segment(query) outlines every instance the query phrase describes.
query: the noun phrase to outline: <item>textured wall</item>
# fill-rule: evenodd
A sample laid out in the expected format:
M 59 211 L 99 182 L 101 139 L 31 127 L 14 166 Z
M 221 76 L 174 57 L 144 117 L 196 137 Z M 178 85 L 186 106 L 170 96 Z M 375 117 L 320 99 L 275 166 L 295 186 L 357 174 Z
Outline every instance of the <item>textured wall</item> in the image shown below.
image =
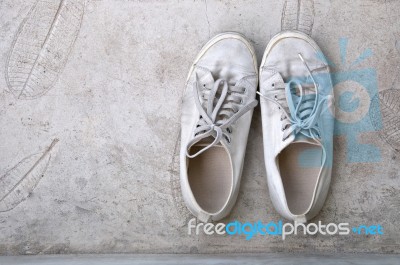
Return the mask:
M 129 252 L 136 253 L 185 253 L 256 252 L 367 252 L 400 253 L 400 194 L 399 87 L 400 31 L 400 1 L 371 0 L 345 1 L 303 0 L 299 9 L 295 1 L 272 0 L 228 1 L 88 0 L 85 8 L 80 0 L 44 1 L 1 0 L 0 8 L 0 254 L 79 253 Z M 199 49 L 213 35 L 227 30 L 241 32 L 251 40 L 260 59 L 268 40 L 282 28 L 296 28 L 310 34 L 334 63 L 336 72 L 348 71 L 352 66 L 341 61 L 340 39 L 347 38 L 347 60 L 352 63 L 368 48 L 373 54 L 356 65 L 356 69 L 372 68 L 376 72 L 378 93 L 371 94 L 369 100 L 381 110 L 365 114 L 365 126 L 351 138 L 345 134 L 354 129 L 339 129 L 335 141 L 333 182 L 324 208 L 315 221 L 330 222 L 348 222 L 352 224 L 381 224 L 384 228 L 383 236 L 300 236 L 288 238 L 284 241 L 277 237 L 256 237 L 247 242 L 241 237 L 187 235 L 187 222 L 191 217 L 184 207 L 180 193 L 177 156 L 179 134 L 180 100 L 188 70 Z M 268 195 L 263 158 L 260 110 L 257 106 L 253 119 L 238 202 L 226 222 L 237 219 L 241 221 L 276 221 L 281 218 L 274 210 Z M 364 153 L 378 158 L 374 161 L 349 162 L 349 153 Z M 369 149 L 360 143 L 376 146 Z

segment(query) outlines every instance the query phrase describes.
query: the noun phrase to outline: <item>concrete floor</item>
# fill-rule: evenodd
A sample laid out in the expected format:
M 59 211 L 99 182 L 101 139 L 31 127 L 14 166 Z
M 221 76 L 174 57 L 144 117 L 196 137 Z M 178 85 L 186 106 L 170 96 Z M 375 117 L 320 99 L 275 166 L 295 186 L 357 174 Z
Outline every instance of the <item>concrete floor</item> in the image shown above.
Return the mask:
M 79 0 L 59 2 L 27 0 L 0 0 L 0 184 L 7 189 L 0 190 L 0 254 L 137 253 L 200 253 L 273 252 L 330 253 L 347 252 L 400 253 L 400 139 L 399 94 L 400 24 L 400 1 L 366 0 L 347 1 L 343 0 L 302 0 L 302 7 L 284 11 L 284 0 L 214 1 L 190 1 L 88 0 L 84 9 Z M 324 208 L 314 221 L 371 225 L 378 224 L 384 226 L 384 235 L 314 236 L 292 236 L 283 241 L 277 237 L 255 237 L 247 242 L 243 237 L 187 235 L 187 221 L 192 217 L 183 205 L 180 193 L 177 155 L 180 124 L 180 104 L 186 76 L 194 57 L 209 38 L 222 31 L 238 31 L 247 36 L 253 44 L 260 60 L 268 40 L 281 29 L 296 28 L 310 34 L 335 66 L 331 68 L 338 74 L 370 68 L 370 74 L 357 76 L 370 85 L 364 107 L 367 113 L 345 114 L 337 119 L 355 119 L 357 124 L 338 126 L 335 141 L 333 182 Z M 253 118 L 238 201 L 230 216 L 222 221 L 277 221 L 281 219 L 272 206 L 267 189 L 263 156 L 260 112 L 258 106 Z M 352 64 L 365 50 L 373 52 L 358 63 Z M 298 1 L 289 1 L 289 7 Z
M 278 254 L 263 254 L 219 255 L 160 255 L 77 255 L 27 256 L 18 256 L 0 257 L 0 264 L 15 265 L 66 265 L 84 265 L 88 264 L 105 265 L 112 265 L 116 264 L 121 265 L 174 265 L 178 264 L 193 265 L 262 265 L 266 264 L 271 265 L 283 265 L 300 264 L 315 265 L 320 264 L 323 259 L 323 264 L 330 265 L 372 265 L 376 264 L 385 265 L 396 265 L 400 262 L 398 256 L 377 254 L 349 255 L 330 255 Z

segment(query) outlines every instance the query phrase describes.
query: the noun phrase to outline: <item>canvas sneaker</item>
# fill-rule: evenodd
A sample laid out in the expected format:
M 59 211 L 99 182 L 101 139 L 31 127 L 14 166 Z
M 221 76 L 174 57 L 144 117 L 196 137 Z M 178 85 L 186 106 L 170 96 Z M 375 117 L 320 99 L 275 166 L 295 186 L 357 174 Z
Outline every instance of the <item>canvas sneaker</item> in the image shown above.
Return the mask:
M 254 107 L 259 103 L 255 100 L 258 81 L 258 68 L 255 53 L 251 44 L 241 35 L 229 32 L 218 35 L 209 41 L 202 49 L 196 58 L 189 72 L 182 104 L 181 129 L 180 172 L 181 188 L 184 200 L 189 210 L 202 222 L 216 221 L 221 219 L 227 215 L 234 206 L 238 193 L 250 125 Z
M 265 163 L 270 196 L 277 211 L 285 218 L 303 223 L 317 215 L 324 203 L 330 185 L 332 164 L 332 140 L 334 127 L 332 84 L 328 65 L 319 47 L 309 36 L 297 31 L 284 31 L 272 38 L 265 51 L 260 68 L 260 102 L 261 108 Z

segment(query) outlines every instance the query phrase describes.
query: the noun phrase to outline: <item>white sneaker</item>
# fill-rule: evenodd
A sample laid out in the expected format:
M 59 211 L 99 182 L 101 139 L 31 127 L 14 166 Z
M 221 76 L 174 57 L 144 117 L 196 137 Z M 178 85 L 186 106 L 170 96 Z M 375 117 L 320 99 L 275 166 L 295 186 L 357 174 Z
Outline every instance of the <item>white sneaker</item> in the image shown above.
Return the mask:
M 188 208 L 200 221 L 204 222 L 220 220 L 228 214 L 234 205 L 237 198 L 248 136 L 253 110 L 257 103 L 255 99 L 258 81 L 257 63 L 255 53 L 251 44 L 242 36 L 236 33 L 224 33 L 213 38 L 204 46 L 191 67 L 186 84 L 186 89 L 182 104 L 180 166 L 181 186 L 183 197 Z
M 332 145 L 333 128 L 334 124 L 332 86 L 328 64 L 318 46 L 310 37 L 303 33 L 294 31 L 284 31 L 273 37 L 266 48 L 260 68 L 260 101 L 262 117 L 264 150 L 265 161 L 269 190 L 272 201 L 277 211 L 287 219 L 299 222 L 305 222 L 316 216 L 322 207 L 328 192 L 331 176 L 333 150 Z M 331 112 L 326 110 L 331 107 Z

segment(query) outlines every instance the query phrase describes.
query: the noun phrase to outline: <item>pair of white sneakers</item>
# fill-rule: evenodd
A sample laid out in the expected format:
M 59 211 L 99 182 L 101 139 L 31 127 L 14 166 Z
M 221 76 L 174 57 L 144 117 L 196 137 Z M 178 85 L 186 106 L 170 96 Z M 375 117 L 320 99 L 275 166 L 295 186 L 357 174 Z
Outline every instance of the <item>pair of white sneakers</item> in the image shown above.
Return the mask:
M 220 34 L 209 41 L 198 54 L 189 72 L 182 104 L 180 166 L 181 187 L 184 200 L 189 210 L 202 222 L 217 221 L 227 216 L 235 204 L 239 189 L 249 131 L 254 107 L 257 106 L 256 93 L 260 94 L 265 163 L 270 196 L 277 211 L 285 218 L 299 222 L 306 222 L 317 215 L 322 207 L 328 192 L 331 176 L 332 163 L 333 105 L 332 85 L 328 65 L 319 47 L 309 36 L 297 31 L 284 31 L 272 38 L 265 51 L 259 70 L 255 53 L 251 44 L 240 34 L 231 32 Z M 256 92 L 259 83 L 260 92 Z

